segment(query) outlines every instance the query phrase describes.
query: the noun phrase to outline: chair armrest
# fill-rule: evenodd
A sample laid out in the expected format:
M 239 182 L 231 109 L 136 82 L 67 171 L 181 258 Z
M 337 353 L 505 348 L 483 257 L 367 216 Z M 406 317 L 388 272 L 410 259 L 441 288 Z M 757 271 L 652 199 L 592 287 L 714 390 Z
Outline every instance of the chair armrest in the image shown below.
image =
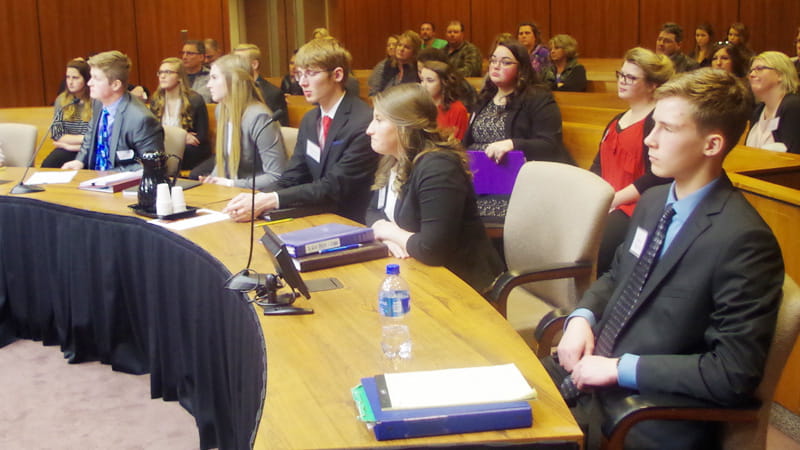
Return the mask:
M 520 285 L 533 282 L 590 275 L 592 270 L 592 262 L 579 261 L 568 263 L 559 263 L 533 268 L 523 271 L 508 271 L 499 275 L 488 289 L 484 295 L 505 318 L 506 316 L 508 295 L 513 288 Z
M 555 337 L 563 330 L 569 312 L 562 309 L 557 309 L 548 312 L 540 321 L 534 332 L 535 339 L 538 344 L 536 355 L 540 359 L 550 355 L 553 345 Z
M 744 405 L 734 406 L 722 406 L 718 404 L 681 395 L 661 394 L 632 394 L 628 391 L 621 389 L 612 389 L 601 393 L 598 397 L 604 414 L 601 428 L 605 441 L 604 447 L 610 449 L 623 449 L 625 437 L 633 425 L 642 421 L 651 420 L 685 420 L 735 422 L 747 422 L 757 420 L 760 401 L 754 400 Z

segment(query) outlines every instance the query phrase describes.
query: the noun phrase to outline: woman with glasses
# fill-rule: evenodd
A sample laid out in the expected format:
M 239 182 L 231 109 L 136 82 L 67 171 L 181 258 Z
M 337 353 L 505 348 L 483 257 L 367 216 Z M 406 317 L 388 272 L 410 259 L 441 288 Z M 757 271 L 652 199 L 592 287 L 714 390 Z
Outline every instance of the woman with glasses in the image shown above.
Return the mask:
M 372 189 L 374 193 L 367 214 L 366 223 L 373 228 L 376 238 L 387 245 L 393 256 L 400 258 L 412 257 L 428 265 L 445 266 L 479 292 L 485 290 L 503 269 L 503 264 L 489 241 L 477 209 L 476 198 L 464 150 L 452 134 L 442 131 L 437 125 L 437 108 L 428 93 L 418 84 L 404 84 L 387 90 L 375 96 L 373 119 L 367 129 L 373 151 L 381 156 Z
M 800 96 L 797 91 L 800 84 L 797 73 L 789 57 L 780 52 L 768 51 L 756 56 L 752 61 L 749 73 L 749 83 L 758 103 L 752 116 L 750 129 L 746 141 L 747 146 L 800 154 Z
M 92 115 L 92 103 L 89 93 L 90 68 L 87 62 L 80 57 L 67 62 L 66 68 L 64 89 L 57 97 L 54 103 L 54 115 L 51 135 L 55 148 L 44 160 L 41 167 L 50 168 L 59 168 L 68 162 L 74 160 L 89 126 Z
M 552 91 L 561 91 L 584 92 L 587 84 L 586 71 L 583 65 L 579 64 L 577 58 L 577 41 L 569 35 L 563 34 L 558 34 L 550 40 L 550 57 L 552 64 L 544 71 L 544 79 L 550 86 Z
M 208 139 L 208 112 L 203 97 L 188 87 L 188 80 L 181 60 L 174 57 L 163 59 L 157 73 L 159 85 L 152 97 L 149 106 L 154 115 L 161 121 L 162 125 L 179 127 L 187 131 L 185 149 L 181 164 L 181 169 L 191 169 L 212 156 Z
M 489 59 L 489 69 L 478 101 L 474 108 L 472 120 L 463 141 L 465 148 L 472 150 L 482 150 L 493 160 L 499 163 L 510 150 L 522 150 L 527 160 L 538 160 L 573 163 L 562 142 L 560 110 L 548 88 L 541 83 L 532 68 L 526 48 L 514 39 L 498 42 Z
M 748 67 L 747 62 L 739 46 L 729 43 L 720 43 L 713 55 L 711 67 L 721 69 L 733 74 L 740 78 L 744 78 L 747 74 Z
M 647 147 L 643 140 L 652 130 L 655 124 L 652 116 L 655 105 L 654 91 L 673 76 L 674 70 L 671 60 L 665 55 L 658 55 L 647 49 L 636 47 L 626 52 L 621 69 L 616 72 L 619 97 L 630 105 L 628 110 L 613 118 L 606 128 L 600 143 L 598 153 L 590 170 L 611 184 L 615 191 L 600 247 L 598 261 L 598 276 L 610 268 L 615 250 L 624 239 L 631 215 L 641 194 L 650 187 L 670 181 L 656 176 L 651 171 Z
M 225 55 L 214 62 L 211 67 L 208 85 L 213 100 L 219 104 L 216 109 L 217 123 L 215 164 L 210 176 L 199 178 L 205 183 L 250 188 L 255 180 L 255 189 L 263 189 L 278 179 L 287 164 L 287 157 L 278 122 L 271 122 L 272 112 L 264 103 L 252 77 L 250 65 L 242 58 L 236 55 Z

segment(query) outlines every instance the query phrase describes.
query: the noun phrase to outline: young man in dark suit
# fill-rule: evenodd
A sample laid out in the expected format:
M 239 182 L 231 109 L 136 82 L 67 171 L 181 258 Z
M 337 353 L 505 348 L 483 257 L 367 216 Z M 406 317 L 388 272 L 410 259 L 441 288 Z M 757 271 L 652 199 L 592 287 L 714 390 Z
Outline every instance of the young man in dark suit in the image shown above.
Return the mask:
M 127 89 L 131 60 L 119 51 L 108 51 L 92 56 L 88 61 L 91 77 L 88 83 L 93 104 L 93 115 L 79 151 L 75 159 L 64 164 L 62 169 L 121 170 L 138 170 L 141 166 L 135 159 L 146 151 L 164 151 L 164 132 L 160 122 L 141 101 L 131 96 Z
M 680 394 L 724 405 L 735 405 L 749 400 L 760 382 L 775 325 L 784 272 L 780 249 L 769 227 L 732 184 L 721 167 L 725 156 L 738 142 L 752 107 L 752 95 L 744 84 L 729 74 L 711 69 L 701 69 L 673 79 L 656 90 L 655 127 L 646 139 L 654 175 L 674 178 L 674 183 L 653 188 L 644 193 L 633 216 L 625 242 L 618 248 L 610 271 L 591 286 L 570 316 L 558 349 L 558 366 L 544 362 L 568 399 L 578 391 L 593 391 L 600 400 L 605 392 L 619 389 L 646 394 L 655 393 Z M 635 448 L 718 448 L 717 427 L 712 424 L 671 421 L 650 421 L 633 428 L 625 444 Z M 582 395 L 574 412 L 589 428 L 589 440 L 602 416 L 601 402 L 592 402 Z M 656 229 L 663 220 L 665 234 Z M 665 211 L 672 209 L 675 213 L 670 220 Z
M 351 55 L 333 39 L 315 39 L 301 47 L 296 56 L 296 77 L 308 102 L 319 105 L 306 114 L 302 120 L 294 153 L 285 172 L 274 184 L 255 196 L 255 215 L 259 216 L 276 208 L 307 206 L 319 206 L 363 224 L 378 157 L 371 149 L 369 139 L 365 132 L 372 118 L 372 109 L 358 97 L 346 95 L 344 86 L 350 71 Z M 251 194 L 240 194 L 230 201 L 223 211 L 237 221 L 249 221 L 251 216 Z

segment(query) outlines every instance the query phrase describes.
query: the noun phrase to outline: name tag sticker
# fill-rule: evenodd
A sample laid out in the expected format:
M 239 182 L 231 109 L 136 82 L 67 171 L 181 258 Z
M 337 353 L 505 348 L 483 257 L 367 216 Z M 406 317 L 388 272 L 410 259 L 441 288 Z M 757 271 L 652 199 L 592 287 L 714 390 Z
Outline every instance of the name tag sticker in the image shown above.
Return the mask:
M 315 162 L 320 163 L 320 154 L 321 154 L 319 146 L 310 140 L 308 140 L 306 147 L 306 152 L 308 156 L 312 158 Z
M 638 226 L 629 250 L 631 254 L 638 258 L 639 258 L 644 248 L 648 236 L 648 232 L 644 229 Z
M 134 150 L 118 150 L 117 152 L 117 156 L 120 161 L 129 160 L 133 159 L 134 155 Z

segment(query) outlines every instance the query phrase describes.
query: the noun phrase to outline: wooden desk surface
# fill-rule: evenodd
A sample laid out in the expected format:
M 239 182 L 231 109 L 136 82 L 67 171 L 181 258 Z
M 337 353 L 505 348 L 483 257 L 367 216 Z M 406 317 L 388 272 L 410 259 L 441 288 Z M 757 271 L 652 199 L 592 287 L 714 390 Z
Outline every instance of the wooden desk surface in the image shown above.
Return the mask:
M 461 280 L 444 268 L 429 267 L 415 261 L 387 259 L 303 274 L 305 280 L 333 276 L 345 284 L 341 290 L 312 293 L 312 300 L 300 299 L 298 305 L 314 308 L 315 314 L 306 316 L 261 317 L 266 342 L 268 367 L 266 403 L 254 448 L 359 448 L 387 446 L 428 446 L 448 443 L 555 440 L 581 441 L 581 432 L 547 374 L 521 338 L 489 304 Z M 533 402 L 534 424 L 531 428 L 380 442 L 358 420 L 349 390 L 363 377 L 391 371 L 420 370 L 495 364 L 514 362 L 538 392 L 539 398 Z M 412 286 L 412 311 L 408 319 L 414 346 L 412 359 L 394 365 L 383 358 L 380 348 L 380 328 L 376 305 L 378 287 L 387 262 L 399 262 L 402 274 Z M 235 273 L 247 263 L 248 235 L 251 225 L 224 221 L 178 233 L 201 246 Z M 135 203 L 135 197 L 80 191 L 75 188 L 76 182 L 96 176 L 94 172 L 82 171 L 70 185 L 47 185 L 46 192 L 25 195 L 70 206 L 131 216 L 126 204 Z M 187 204 L 218 209 L 239 190 L 212 186 L 201 186 L 185 192 Z M 342 219 L 327 214 L 275 225 L 275 232 L 280 232 Z M 262 246 L 257 242 L 251 267 L 261 272 L 272 272 L 272 267 Z M 22 168 L 8 168 L 0 173 L 0 179 L 14 181 L 0 185 L 0 194 L 6 194 L 21 176 Z M 259 240 L 263 233 L 257 228 L 254 239 Z

